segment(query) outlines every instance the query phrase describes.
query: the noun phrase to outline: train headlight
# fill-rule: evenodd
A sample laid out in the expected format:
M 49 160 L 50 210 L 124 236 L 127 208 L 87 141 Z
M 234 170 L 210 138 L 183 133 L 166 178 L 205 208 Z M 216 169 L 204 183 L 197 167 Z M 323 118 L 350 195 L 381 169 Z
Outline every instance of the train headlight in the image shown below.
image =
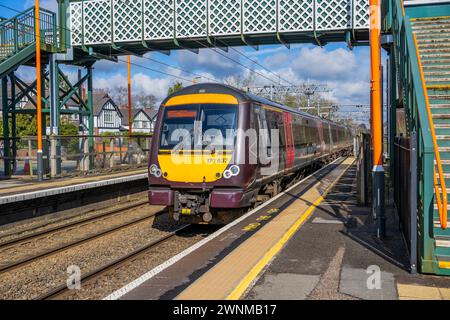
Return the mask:
M 230 170 L 225 170 L 223 174 L 223 177 L 226 179 L 230 179 L 232 176 L 232 174 Z
M 162 172 L 158 167 L 157 165 L 153 164 L 152 166 L 151 164 L 150 170 L 149 170 L 152 175 L 158 178 L 161 177 L 162 173 Z
M 232 165 L 229 169 L 224 171 L 223 176 L 225 179 L 229 179 L 234 176 L 236 176 L 240 173 L 240 169 L 239 166 L 235 165 Z
M 237 176 L 239 174 L 240 170 L 239 166 L 235 165 L 232 165 L 229 170 L 231 172 L 232 176 Z

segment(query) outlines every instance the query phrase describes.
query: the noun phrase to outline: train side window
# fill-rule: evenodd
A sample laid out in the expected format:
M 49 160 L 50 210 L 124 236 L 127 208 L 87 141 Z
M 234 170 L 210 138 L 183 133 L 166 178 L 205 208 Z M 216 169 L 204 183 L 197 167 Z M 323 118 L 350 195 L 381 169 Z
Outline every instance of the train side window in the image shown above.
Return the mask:
M 323 131 L 324 143 L 328 145 L 330 142 L 329 135 L 329 131 L 328 124 L 324 124 L 323 127 Z
M 269 131 L 271 132 L 271 144 L 273 145 L 276 138 L 278 140 L 278 144 L 280 148 L 284 146 L 285 141 L 283 120 L 280 113 L 274 111 L 268 110 L 266 110 L 266 117 Z M 272 130 L 278 130 L 278 135 L 272 135 Z
M 259 128 L 259 137 L 261 140 L 262 144 L 261 144 L 267 151 L 267 155 L 270 156 L 271 154 L 271 145 L 269 137 L 270 132 L 267 120 L 266 114 L 266 110 L 263 108 L 256 107 L 255 109 L 257 116 Z

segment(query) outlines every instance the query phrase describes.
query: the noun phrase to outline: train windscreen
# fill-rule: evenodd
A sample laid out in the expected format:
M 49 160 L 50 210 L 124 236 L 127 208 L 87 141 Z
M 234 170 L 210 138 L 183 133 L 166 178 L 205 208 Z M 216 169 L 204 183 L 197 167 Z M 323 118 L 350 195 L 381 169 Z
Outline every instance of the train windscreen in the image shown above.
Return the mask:
M 234 144 L 234 137 L 237 126 L 238 105 L 200 104 L 198 105 L 186 105 L 170 107 L 166 107 L 162 124 L 161 138 L 160 143 L 160 149 L 186 149 L 201 150 L 207 147 L 212 147 L 217 150 L 221 150 L 232 149 Z

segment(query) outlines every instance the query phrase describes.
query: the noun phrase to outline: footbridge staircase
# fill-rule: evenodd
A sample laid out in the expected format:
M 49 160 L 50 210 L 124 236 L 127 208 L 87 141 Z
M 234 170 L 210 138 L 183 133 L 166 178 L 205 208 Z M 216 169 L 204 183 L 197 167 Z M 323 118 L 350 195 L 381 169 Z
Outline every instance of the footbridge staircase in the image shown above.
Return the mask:
M 417 252 L 417 267 L 420 272 L 450 275 L 450 231 L 447 227 L 447 214 L 448 208 L 447 195 L 450 191 L 450 7 L 449 1 L 407 1 L 393 0 L 386 9 L 391 11 L 386 17 L 385 26 L 393 36 L 393 42 L 391 48 L 391 75 L 390 100 L 392 108 L 391 119 L 395 119 L 399 112 L 406 116 L 397 118 L 398 122 L 390 124 L 394 130 L 391 136 L 396 136 L 394 148 L 393 173 L 395 184 L 396 204 L 402 218 L 402 225 L 411 250 Z

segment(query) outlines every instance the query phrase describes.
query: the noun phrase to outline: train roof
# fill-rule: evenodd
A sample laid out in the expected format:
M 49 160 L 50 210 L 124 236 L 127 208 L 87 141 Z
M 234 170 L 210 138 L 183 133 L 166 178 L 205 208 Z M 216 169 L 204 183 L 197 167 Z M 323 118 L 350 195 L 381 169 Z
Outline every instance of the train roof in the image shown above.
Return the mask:
M 233 87 L 228 85 L 216 83 L 202 83 L 193 85 L 183 88 L 169 96 L 163 101 L 163 105 L 172 97 L 190 94 L 208 93 L 227 94 L 232 95 L 241 103 L 252 101 L 260 103 L 269 106 L 278 108 L 289 112 L 298 114 L 311 119 L 315 119 L 342 127 L 346 127 L 335 122 L 297 110 L 270 100 L 242 90 Z

